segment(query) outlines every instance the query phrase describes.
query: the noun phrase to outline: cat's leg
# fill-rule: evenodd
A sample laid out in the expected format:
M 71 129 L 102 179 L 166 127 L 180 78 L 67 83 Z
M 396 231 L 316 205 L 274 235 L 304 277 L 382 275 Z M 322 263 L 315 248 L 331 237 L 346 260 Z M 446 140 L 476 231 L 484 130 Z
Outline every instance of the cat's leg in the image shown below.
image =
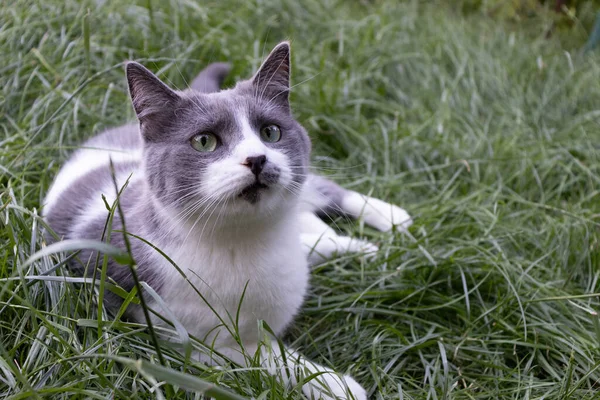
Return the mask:
M 302 198 L 303 203 L 309 207 L 314 212 L 321 215 L 333 215 L 340 214 L 363 219 L 365 223 L 381 231 L 390 231 L 395 227 L 400 231 L 405 231 L 412 223 L 412 219 L 405 210 L 395 205 L 387 203 L 381 200 L 348 190 L 325 178 L 311 174 L 306 183 Z
M 277 341 L 273 341 L 268 345 L 261 345 L 259 350 L 258 345 L 245 346 L 246 354 L 252 357 L 259 351 L 261 367 L 265 369 L 269 374 L 278 377 L 285 385 L 294 386 L 301 382 L 305 382 L 302 386 L 302 391 L 307 398 L 317 400 L 348 399 L 367 400 L 366 391 L 350 376 L 337 373 L 331 369 L 308 360 L 296 351 L 281 345 Z M 248 358 L 237 350 L 227 349 L 220 352 L 241 366 L 247 365 Z M 316 376 L 307 381 L 307 379 L 316 374 Z
M 310 265 L 316 265 L 325 261 L 337 253 L 339 255 L 347 253 L 374 253 L 378 250 L 377 246 L 366 241 L 345 236 L 338 235 L 335 231 L 320 219 L 312 212 L 306 211 L 300 212 L 300 223 L 301 241 L 307 258 Z

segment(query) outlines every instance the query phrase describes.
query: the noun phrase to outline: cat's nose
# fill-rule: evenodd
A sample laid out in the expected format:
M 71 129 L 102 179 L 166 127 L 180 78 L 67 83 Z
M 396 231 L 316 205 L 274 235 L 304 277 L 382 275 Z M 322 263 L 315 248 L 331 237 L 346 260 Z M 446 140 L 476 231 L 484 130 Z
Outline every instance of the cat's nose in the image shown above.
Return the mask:
M 247 157 L 243 165 L 247 166 L 255 176 L 258 176 L 261 172 L 267 160 L 266 156 L 264 155 L 259 155 L 261 156 L 257 156 Z

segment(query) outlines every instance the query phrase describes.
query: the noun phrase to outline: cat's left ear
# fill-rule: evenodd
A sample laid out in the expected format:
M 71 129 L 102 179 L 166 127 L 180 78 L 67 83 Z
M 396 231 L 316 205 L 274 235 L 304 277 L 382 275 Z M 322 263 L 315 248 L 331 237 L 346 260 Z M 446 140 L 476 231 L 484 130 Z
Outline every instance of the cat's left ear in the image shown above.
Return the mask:
M 136 62 L 128 62 L 126 68 L 127 78 L 131 100 L 139 121 L 143 124 L 148 120 L 158 115 L 173 110 L 174 105 L 178 102 L 180 96 L 166 85 L 150 71 L 140 64 Z
M 271 52 L 252 79 L 252 83 L 259 95 L 268 96 L 269 101 L 274 101 L 282 106 L 289 108 L 290 74 L 291 67 L 290 58 L 290 43 L 286 41 L 277 45 Z

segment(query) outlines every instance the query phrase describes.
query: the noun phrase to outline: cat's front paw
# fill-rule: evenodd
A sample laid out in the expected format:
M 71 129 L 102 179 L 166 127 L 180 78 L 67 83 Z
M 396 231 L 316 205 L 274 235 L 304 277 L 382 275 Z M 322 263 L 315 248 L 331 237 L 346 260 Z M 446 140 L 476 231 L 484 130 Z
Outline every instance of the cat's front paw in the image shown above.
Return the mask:
M 392 204 L 384 203 L 386 205 L 380 211 L 383 213 L 382 218 L 377 222 L 377 226 L 373 225 L 373 226 L 382 231 L 390 231 L 393 229 L 394 225 L 398 231 L 402 232 L 406 232 L 413 222 L 408 212 L 401 208 L 397 206 Z M 387 219 L 385 213 L 387 211 Z
M 341 391 L 341 393 L 334 393 L 334 395 L 341 399 L 367 400 L 367 395 L 366 390 L 351 377 L 345 374 L 344 380 L 348 388 L 348 390 Z
M 356 217 L 361 218 L 369 225 L 383 232 L 391 231 L 395 226 L 398 231 L 406 232 L 408 227 L 412 225 L 412 219 L 408 213 L 403 209 L 397 206 L 372 197 L 369 197 L 356 192 L 353 192 L 343 200 L 343 208 Z
M 314 234 L 302 234 L 301 239 L 311 265 L 315 265 L 330 259 L 335 255 L 339 256 L 352 253 L 360 253 L 368 260 L 375 258 L 379 249 L 375 244 L 359 239 L 331 234 L 326 236 Z
M 367 394 L 364 388 L 351 377 L 347 375 L 344 375 L 341 380 L 338 376 L 331 374 L 323 374 L 319 377 L 315 378 L 315 380 L 319 380 L 319 384 L 312 381 L 303 386 L 303 390 L 308 399 L 315 400 L 367 400 Z
M 377 245 L 361 239 L 352 238 L 344 236 L 338 236 L 336 240 L 337 244 L 337 251 L 338 255 L 350 253 L 362 253 L 367 259 L 371 259 L 375 257 L 379 249 Z

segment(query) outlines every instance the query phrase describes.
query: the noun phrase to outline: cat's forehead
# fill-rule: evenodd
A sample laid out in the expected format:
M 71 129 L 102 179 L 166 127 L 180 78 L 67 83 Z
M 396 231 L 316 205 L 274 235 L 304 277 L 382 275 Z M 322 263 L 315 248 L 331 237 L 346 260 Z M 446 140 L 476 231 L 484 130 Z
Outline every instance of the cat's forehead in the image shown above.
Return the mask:
M 194 115 L 202 119 L 226 118 L 231 117 L 243 110 L 245 107 L 243 100 L 238 96 L 233 94 L 225 95 L 218 93 L 205 94 L 196 92 L 191 90 L 184 93 L 182 104 L 179 106 L 186 109 L 186 114 L 190 116 Z
M 244 116 L 250 119 L 257 116 L 262 116 L 266 114 L 279 117 L 285 117 L 284 113 L 266 99 L 262 98 L 259 94 L 246 89 L 245 87 L 235 87 L 237 88 L 223 90 L 219 92 L 207 94 L 193 91 L 187 92 L 185 97 L 188 109 L 198 118 L 202 120 L 211 120 L 234 119 Z

